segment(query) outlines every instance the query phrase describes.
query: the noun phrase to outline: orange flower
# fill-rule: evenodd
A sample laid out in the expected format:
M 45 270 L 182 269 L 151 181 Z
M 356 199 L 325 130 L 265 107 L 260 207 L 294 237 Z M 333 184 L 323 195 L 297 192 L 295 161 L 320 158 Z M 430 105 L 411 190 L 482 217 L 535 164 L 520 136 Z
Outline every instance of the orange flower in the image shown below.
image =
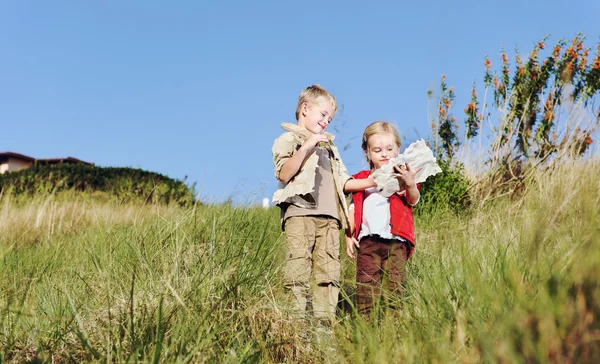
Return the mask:
M 518 68 L 518 72 L 520 75 L 524 75 L 525 74 L 525 70 L 521 67 Z
M 472 97 L 476 97 L 477 96 L 476 91 L 475 89 L 472 89 Z
M 455 124 L 454 127 L 457 131 L 459 128 L 458 124 Z
M 533 49 L 531 53 L 530 54 L 530 59 L 536 59 L 537 57 L 538 51 L 537 49 Z
M 585 139 L 585 143 L 589 145 L 593 143 L 593 139 L 589 136 L 588 135 Z
M 582 50 L 583 48 L 583 47 L 582 43 L 579 43 L 577 47 L 578 50 Z
M 541 49 L 544 49 L 545 45 L 543 41 L 542 41 L 538 43 L 538 47 Z
M 434 123 L 431 124 L 431 129 L 435 129 L 436 128 L 436 124 Z
M 556 58 L 559 56 L 561 49 L 560 45 L 556 45 L 553 52 L 553 57 Z
M 490 60 L 486 58 L 485 62 L 484 60 L 484 65 L 486 69 L 490 69 L 491 65 L 491 61 Z
M 600 69 L 600 57 L 597 57 L 594 61 L 593 66 L 592 64 L 592 69 Z
M 442 74 L 442 78 L 441 76 L 442 80 L 442 82 L 444 82 L 446 77 L 445 74 Z
M 579 68 L 583 71 L 587 65 L 587 59 L 589 52 L 590 51 L 586 50 L 582 53 L 582 57 L 580 61 Z
M 453 122 L 457 121 L 456 120 L 456 117 L 452 117 L 451 120 Z
M 503 62 L 505 64 L 509 63 L 508 62 L 508 58 L 504 52 L 501 54 Z

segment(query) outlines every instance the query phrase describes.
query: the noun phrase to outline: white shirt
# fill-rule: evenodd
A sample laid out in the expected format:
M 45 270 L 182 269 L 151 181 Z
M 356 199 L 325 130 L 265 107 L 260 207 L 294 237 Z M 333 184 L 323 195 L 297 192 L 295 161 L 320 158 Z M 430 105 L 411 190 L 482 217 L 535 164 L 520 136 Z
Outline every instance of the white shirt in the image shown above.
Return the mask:
M 378 191 L 377 187 L 373 187 L 365 190 L 365 198 L 363 202 L 363 210 L 361 228 L 358 240 L 369 235 L 377 235 L 385 239 L 394 239 L 406 241 L 404 238 L 391 233 L 390 212 L 389 199 L 381 195 Z M 351 209 L 355 208 L 354 207 L 353 203 L 350 208 Z M 400 194 L 404 194 L 403 190 Z

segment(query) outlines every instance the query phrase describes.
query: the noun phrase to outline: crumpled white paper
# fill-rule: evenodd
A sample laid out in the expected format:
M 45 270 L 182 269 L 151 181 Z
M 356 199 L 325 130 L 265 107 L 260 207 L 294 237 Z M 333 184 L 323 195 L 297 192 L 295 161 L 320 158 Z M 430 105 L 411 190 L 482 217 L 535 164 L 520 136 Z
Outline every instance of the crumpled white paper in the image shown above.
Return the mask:
M 392 166 L 397 165 L 399 166 L 408 163 L 409 167 L 414 170 L 421 169 L 415 176 L 415 183 L 422 183 L 429 177 L 437 174 L 441 172 L 441 168 L 437 165 L 436 160 L 431 149 L 426 145 L 425 140 L 421 139 L 409 145 L 405 152 L 390 160 L 390 162 L 375 171 L 372 175 L 378 186 L 381 195 L 385 197 L 389 197 L 396 192 L 404 189 L 404 186 L 401 188 L 397 178 L 393 176 L 394 171 Z

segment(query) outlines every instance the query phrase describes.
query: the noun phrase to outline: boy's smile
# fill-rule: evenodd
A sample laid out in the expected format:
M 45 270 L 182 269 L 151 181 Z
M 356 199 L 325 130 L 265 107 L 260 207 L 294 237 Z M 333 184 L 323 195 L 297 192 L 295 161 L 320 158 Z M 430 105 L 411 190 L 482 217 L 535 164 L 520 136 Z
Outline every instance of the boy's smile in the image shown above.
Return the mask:
M 314 134 L 321 134 L 325 132 L 332 120 L 335 114 L 334 108 L 332 104 L 323 98 L 319 98 L 316 102 L 311 104 L 305 103 L 303 105 L 301 111 L 303 117 L 299 119 L 298 124 L 299 126 L 303 127 Z

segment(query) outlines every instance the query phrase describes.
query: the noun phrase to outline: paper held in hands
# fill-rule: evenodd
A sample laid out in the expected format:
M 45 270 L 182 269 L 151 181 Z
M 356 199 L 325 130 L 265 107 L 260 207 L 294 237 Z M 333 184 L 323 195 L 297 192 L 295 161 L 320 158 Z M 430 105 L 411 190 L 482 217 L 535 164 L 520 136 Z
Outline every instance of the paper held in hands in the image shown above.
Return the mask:
M 382 196 L 387 197 L 398 191 L 403 190 L 404 186 L 401 189 L 398 179 L 392 174 L 394 173 L 393 166 L 398 164 L 398 166 L 408 164 L 411 169 L 416 170 L 421 169 L 415 176 L 415 183 L 422 183 L 429 177 L 437 174 L 441 172 L 441 168 L 437 165 L 436 160 L 431 149 L 426 144 L 422 138 L 412 144 L 401 154 L 394 158 L 387 164 L 376 170 L 372 175 Z

